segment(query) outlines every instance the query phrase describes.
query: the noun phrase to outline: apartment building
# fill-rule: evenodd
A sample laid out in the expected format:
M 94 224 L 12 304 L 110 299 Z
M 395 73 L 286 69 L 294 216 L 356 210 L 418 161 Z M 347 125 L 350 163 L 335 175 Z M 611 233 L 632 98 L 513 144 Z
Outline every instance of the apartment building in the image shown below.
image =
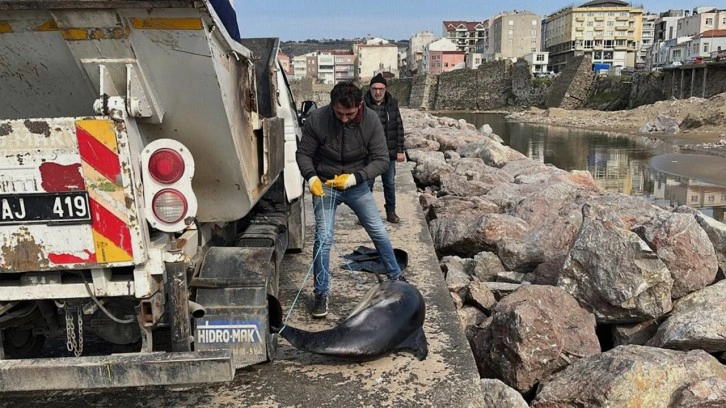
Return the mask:
M 424 53 L 422 66 L 423 72 L 433 75 L 437 75 L 443 72 L 447 72 L 464 66 L 465 53 L 458 49 L 457 45 L 447 38 L 443 38 L 429 44 L 424 47 Z
M 474 52 L 476 53 L 465 54 L 465 67 L 471 69 L 477 69 L 485 60 L 485 53 Z
M 433 32 L 429 31 L 424 31 L 415 34 L 410 37 L 407 52 L 405 76 L 412 76 L 422 71 L 422 63 L 424 51 L 424 47 L 437 39 Z
M 334 73 L 334 57 L 332 53 L 327 51 L 319 51 L 317 57 L 318 67 L 317 72 L 317 76 L 318 80 L 325 84 L 335 84 Z
M 548 53 L 539 51 L 537 52 L 533 52 L 523 56 L 523 59 L 529 63 L 531 70 L 531 74 L 543 74 L 549 72 L 549 62 Z
M 690 15 L 688 13 L 682 18 L 678 20 L 676 34 L 678 37 L 689 36 L 694 36 L 708 30 L 726 29 L 726 9 L 720 10 L 714 7 L 705 6 L 695 7 Z
M 333 53 L 334 59 L 334 79 L 335 83 L 342 81 L 351 81 L 355 79 L 355 56 L 352 51 L 334 51 Z
M 313 52 L 305 54 L 306 60 L 306 76 L 314 78 L 318 78 L 318 57 L 317 52 Z
M 648 50 L 646 57 L 646 64 L 645 69 L 650 70 L 664 66 L 670 62 L 669 55 L 669 48 L 667 45 L 676 41 L 676 32 L 678 20 L 688 13 L 684 10 L 671 9 L 665 12 L 660 13 L 654 24 L 654 37 L 652 46 Z
M 356 55 L 358 67 L 357 76 L 361 83 L 368 83 L 369 80 L 378 73 L 389 72 L 394 76 L 398 76 L 398 50 L 396 45 L 384 43 L 378 43 L 374 44 L 354 44 L 354 54 Z
M 476 47 L 478 42 L 487 42 L 489 24 L 487 20 L 481 21 L 470 21 L 450 20 L 448 21 L 443 21 L 443 37 L 453 42 L 456 46 L 458 51 L 461 51 L 465 54 L 476 53 Z
M 640 70 L 645 68 L 648 57 L 649 51 L 654 44 L 655 40 L 655 35 L 656 23 L 659 19 L 659 15 L 651 13 L 643 14 L 642 35 L 639 49 L 636 57 L 635 68 Z
M 711 58 L 711 54 L 715 51 L 722 51 L 726 50 L 726 29 L 719 29 L 715 30 L 707 30 L 691 38 L 688 45 L 688 49 L 686 53 L 686 63 L 696 63 Z
M 307 76 L 307 57 L 304 55 L 300 55 L 298 56 L 294 56 L 292 60 L 293 74 L 293 78 L 297 80 L 301 79 Z
M 570 59 L 583 54 L 589 56 L 594 63 L 634 68 L 642 37 L 642 26 L 643 8 L 633 7 L 628 3 L 616 0 L 594 0 L 577 7 L 564 8 L 545 18 L 545 50 L 549 52 L 550 66 L 555 72 L 561 71 Z
M 515 60 L 529 54 L 540 51 L 541 47 L 541 17 L 529 11 L 513 11 L 500 14 L 491 19 L 489 26 L 489 45 L 485 52 L 485 57 L 488 60 L 509 59 Z

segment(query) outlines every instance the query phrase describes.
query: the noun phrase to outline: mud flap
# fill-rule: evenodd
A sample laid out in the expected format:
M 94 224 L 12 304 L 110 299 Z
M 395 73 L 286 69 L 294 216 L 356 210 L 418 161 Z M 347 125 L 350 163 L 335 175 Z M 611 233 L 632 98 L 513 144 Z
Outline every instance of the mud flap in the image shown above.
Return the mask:
M 268 349 L 273 350 L 273 339 L 270 329 L 270 315 L 268 311 L 268 287 L 274 278 L 275 268 L 275 257 L 274 248 L 213 247 L 208 250 L 200 269 L 199 275 L 192 279 L 191 286 L 195 287 L 197 292 L 196 301 L 204 307 L 207 313 L 201 318 L 196 320 L 196 326 L 193 332 L 195 350 L 228 350 L 232 353 L 233 367 L 239 368 L 268 361 Z

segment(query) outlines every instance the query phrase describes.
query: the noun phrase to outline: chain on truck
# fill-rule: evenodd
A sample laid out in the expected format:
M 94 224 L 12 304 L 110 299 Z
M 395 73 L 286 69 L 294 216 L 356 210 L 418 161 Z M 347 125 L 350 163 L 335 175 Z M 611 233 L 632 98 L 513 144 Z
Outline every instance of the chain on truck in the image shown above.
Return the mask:
M 22 1 L 0 1 L 0 194 L 0 390 L 12 391 L 178 384 L 232 380 L 235 369 L 273 359 L 276 340 L 268 327 L 282 318 L 277 296 L 278 274 L 286 250 L 303 248 L 304 236 L 303 182 L 294 159 L 300 128 L 294 100 L 277 57 L 279 40 L 264 38 L 235 40 L 220 19 L 225 10 L 207 1 Z M 62 338 L 62 358 L 47 358 L 46 339 Z M 90 350 L 89 337 L 102 345 L 128 345 L 129 353 L 106 353 L 103 346 Z

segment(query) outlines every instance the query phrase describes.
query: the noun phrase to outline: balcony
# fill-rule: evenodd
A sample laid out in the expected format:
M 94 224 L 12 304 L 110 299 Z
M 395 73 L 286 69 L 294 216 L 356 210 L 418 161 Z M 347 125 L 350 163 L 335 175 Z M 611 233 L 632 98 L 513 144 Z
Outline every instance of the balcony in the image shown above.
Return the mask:
M 615 19 L 617 21 L 627 21 L 631 18 L 628 16 L 616 16 Z
M 577 17 L 576 16 L 575 21 L 579 22 L 583 22 L 585 21 L 585 17 Z
M 603 26 L 596 26 L 592 28 L 594 29 L 592 30 L 597 31 L 604 31 L 605 27 Z

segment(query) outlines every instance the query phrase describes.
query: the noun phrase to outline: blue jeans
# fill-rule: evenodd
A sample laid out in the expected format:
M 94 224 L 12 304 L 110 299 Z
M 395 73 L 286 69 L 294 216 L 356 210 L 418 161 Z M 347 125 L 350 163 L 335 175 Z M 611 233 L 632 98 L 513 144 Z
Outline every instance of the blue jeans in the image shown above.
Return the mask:
M 328 294 L 330 290 L 330 274 L 329 270 L 330 252 L 333 243 L 335 219 L 335 213 L 338 206 L 343 203 L 352 209 L 365 229 L 372 241 L 390 278 L 396 278 L 402 273 L 396 260 L 388 233 L 378 212 L 377 206 L 367 183 L 362 183 L 345 190 L 339 190 L 324 186 L 325 195 L 321 197 L 313 196 L 313 203 L 315 219 L 315 234 L 313 250 L 314 263 L 313 267 L 315 276 L 314 289 L 315 294 Z
M 384 196 L 385 203 L 384 208 L 387 214 L 392 212 L 395 213 L 396 205 L 395 185 L 396 167 L 396 157 L 390 159 L 389 167 L 381 176 L 383 184 Z M 372 191 L 375 183 L 375 178 L 368 181 L 370 190 Z

